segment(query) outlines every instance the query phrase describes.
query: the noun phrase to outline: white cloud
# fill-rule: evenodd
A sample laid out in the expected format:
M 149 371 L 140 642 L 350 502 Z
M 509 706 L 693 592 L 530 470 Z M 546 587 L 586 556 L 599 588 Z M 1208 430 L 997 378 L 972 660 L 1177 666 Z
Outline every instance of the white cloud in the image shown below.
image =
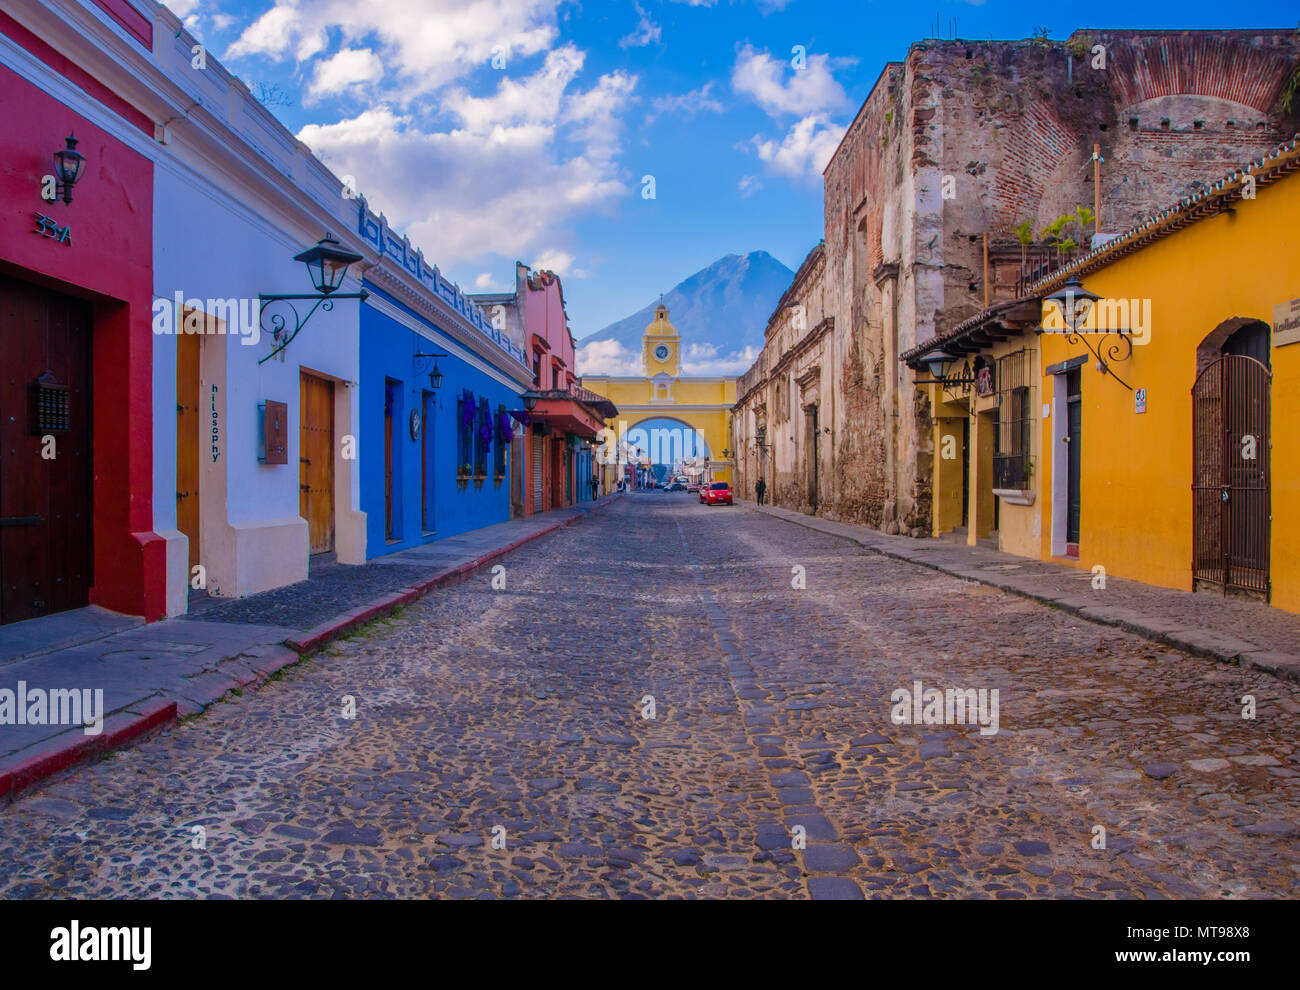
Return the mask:
M 541 253 L 530 267 L 535 270 L 549 270 L 562 277 L 568 274 L 575 259 L 572 254 L 559 250 L 551 249 Z
M 766 113 L 773 117 L 792 114 L 805 116 L 816 113 L 824 113 L 848 107 L 849 101 L 843 89 L 832 74 L 830 57 L 824 54 L 806 56 L 802 68 L 795 68 L 792 60 L 779 60 L 746 44 L 739 53 L 733 69 L 731 82 L 735 92 L 752 97 Z
M 582 375 L 640 376 L 644 373 L 641 363 L 641 354 L 628 351 L 617 339 L 593 341 L 578 349 L 576 356 L 577 374 Z M 694 376 L 725 376 L 742 374 L 750 368 L 759 355 L 753 346 L 724 355 L 719 354 L 716 345 L 708 343 L 691 343 L 682 361 L 682 374 Z
M 481 134 L 490 132 L 494 129 L 523 125 L 549 126 L 557 120 L 566 89 L 582 69 L 584 54 L 570 44 L 549 52 L 541 68 L 531 75 L 518 80 L 508 77 L 501 80 L 495 93 L 485 97 L 473 97 L 462 89 L 451 90 L 442 100 L 443 108 L 458 117 L 465 128 L 472 132 Z
M 829 120 L 825 114 L 815 114 L 803 118 L 791 127 L 780 143 L 756 135 L 751 142 L 761 160 L 765 162 L 773 172 L 796 178 L 821 175 L 847 129 Z
M 576 353 L 576 372 L 579 376 L 586 375 L 639 376 L 643 374 L 640 354 L 627 351 L 619 341 L 611 340 L 593 341 L 578 349 Z
M 556 10 L 560 0 L 275 0 L 274 6 L 247 27 L 227 52 L 225 57 L 265 56 L 279 61 L 291 53 L 301 63 L 326 50 L 336 38 L 345 46 L 365 44 L 381 55 L 389 75 L 401 80 L 403 100 L 434 91 L 488 63 L 497 53 L 508 61 L 548 50 L 557 35 Z
M 637 3 L 636 10 L 640 18 L 635 30 L 619 41 L 619 48 L 642 47 L 661 42 L 662 28 L 653 22 L 645 11 Z
M 336 94 L 354 85 L 377 81 L 383 76 L 382 62 L 372 50 L 362 49 L 344 49 L 325 60 L 317 63 L 311 84 L 308 88 L 308 96 L 319 97 Z
M 714 82 L 710 81 L 698 88 L 682 94 L 658 97 L 651 101 L 654 113 L 647 115 L 647 123 L 652 122 L 656 116 L 663 113 L 678 112 L 690 117 L 702 112 L 721 113 L 725 109 L 721 102 L 709 95 Z
M 489 272 L 485 272 L 479 274 L 475 279 L 474 284 L 476 289 L 483 291 L 489 290 L 493 285 L 493 275 Z
M 542 249 L 562 225 L 578 213 L 604 208 L 628 191 L 618 175 L 617 158 L 622 127 L 618 116 L 636 87 L 636 78 L 622 73 L 607 74 L 588 90 L 569 90 L 583 62 L 582 53 L 568 46 L 551 53 L 538 71 L 522 80 L 503 79 L 494 95 L 480 98 L 456 91 L 449 94 L 444 108 L 460 119 L 461 126 L 445 132 L 424 129 L 415 118 L 383 104 L 339 123 L 303 127 L 298 136 L 339 174 L 355 174 L 361 192 L 403 190 L 402 194 L 380 204 L 393 224 L 442 266 L 495 254 L 517 258 Z
M 762 188 L 762 183 L 756 176 L 750 175 L 745 175 L 739 181 L 737 186 L 742 198 L 748 198 L 758 191 Z
M 692 350 L 698 347 L 701 352 L 699 357 L 693 360 L 689 354 L 682 362 L 682 374 L 694 376 L 729 376 L 742 374 L 750 368 L 758 357 L 758 351 L 753 347 L 748 347 L 725 356 L 718 356 L 714 345 L 693 345 Z

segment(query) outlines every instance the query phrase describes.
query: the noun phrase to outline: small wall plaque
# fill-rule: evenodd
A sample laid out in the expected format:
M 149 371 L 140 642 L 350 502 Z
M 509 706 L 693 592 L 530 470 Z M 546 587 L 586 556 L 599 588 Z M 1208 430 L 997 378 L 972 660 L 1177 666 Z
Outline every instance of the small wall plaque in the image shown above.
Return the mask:
M 258 462 L 268 465 L 282 465 L 288 463 L 287 440 L 287 403 L 268 400 L 258 406 L 261 425 Z

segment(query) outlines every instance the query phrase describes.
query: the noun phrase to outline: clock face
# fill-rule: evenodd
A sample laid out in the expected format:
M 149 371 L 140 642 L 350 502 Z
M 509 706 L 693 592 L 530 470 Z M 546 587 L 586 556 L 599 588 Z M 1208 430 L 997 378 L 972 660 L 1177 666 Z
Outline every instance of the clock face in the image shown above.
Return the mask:
M 669 355 L 669 348 L 665 345 L 661 344 L 656 347 L 653 352 L 656 359 L 660 361 L 666 361 Z

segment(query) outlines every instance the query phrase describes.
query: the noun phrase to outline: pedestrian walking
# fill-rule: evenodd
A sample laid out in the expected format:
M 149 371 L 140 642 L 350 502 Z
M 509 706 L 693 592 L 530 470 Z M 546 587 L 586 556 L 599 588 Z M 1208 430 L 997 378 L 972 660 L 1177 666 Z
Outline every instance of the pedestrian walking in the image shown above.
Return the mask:
M 764 504 L 766 488 L 766 483 L 761 477 L 756 484 L 756 489 L 757 503 L 760 505 Z

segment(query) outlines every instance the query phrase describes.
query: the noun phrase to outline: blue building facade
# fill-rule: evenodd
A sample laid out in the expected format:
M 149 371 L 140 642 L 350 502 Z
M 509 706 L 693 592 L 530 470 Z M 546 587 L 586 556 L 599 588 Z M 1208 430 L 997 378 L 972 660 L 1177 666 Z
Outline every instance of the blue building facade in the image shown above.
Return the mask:
M 510 413 L 522 409 L 521 397 L 533 377 L 521 346 L 484 317 L 479 307 L 388 228 L 385 220 L 370 213 L 360 200 L 357 232 L 381 252 L 381 262 L 367 271 L 363 284 L 369 295 L 360 307 L 359 414 L 360 505 L 366 519 L 366 558 L 371 559 L 511 519 L 511 447 L 519 427 Z
M 510 519 L 510 445 L 516 426 L 508 411 L 520 409 L 523 387 L 478 354 L 465 355 L 453 338 L 379 286 L 367 280 L 366 287 L 371 294 L 361 309 L 360 387 L 361 506 L 366 515 L 368 559 Z M 436 364 L 441 380 L 437 389 L 431 379 Z

